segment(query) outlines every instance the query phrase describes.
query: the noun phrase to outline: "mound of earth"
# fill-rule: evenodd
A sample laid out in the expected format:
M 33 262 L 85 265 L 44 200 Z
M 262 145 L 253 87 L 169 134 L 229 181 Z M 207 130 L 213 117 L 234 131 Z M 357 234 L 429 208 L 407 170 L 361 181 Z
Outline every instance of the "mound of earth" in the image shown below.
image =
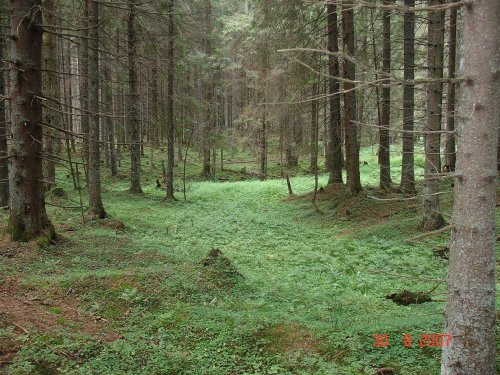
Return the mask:
M 203 269 L 202 276 L 200 281 L 209 284 L 211 284 L 218 288 L 225 287 L 233 287 L 239 279 L 243 277 L 237 269 L 227 257 L 223 256 L 221 251 L 214 247 L 201 262 Z

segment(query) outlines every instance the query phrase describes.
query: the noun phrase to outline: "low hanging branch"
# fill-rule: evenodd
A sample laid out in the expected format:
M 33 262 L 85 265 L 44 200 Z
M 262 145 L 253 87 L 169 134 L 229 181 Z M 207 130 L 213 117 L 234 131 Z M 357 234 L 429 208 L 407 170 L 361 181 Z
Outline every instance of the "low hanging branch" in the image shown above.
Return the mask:
M 424 233 L 418 236 L 405 240 L 405 243 L 408 243 L 416 241 L 422 238 L 427 237 L 434 236 L 440 234 L 449 230 L 451 230 L 452 226 L 450 225 L 449 225 L 434 231 Z

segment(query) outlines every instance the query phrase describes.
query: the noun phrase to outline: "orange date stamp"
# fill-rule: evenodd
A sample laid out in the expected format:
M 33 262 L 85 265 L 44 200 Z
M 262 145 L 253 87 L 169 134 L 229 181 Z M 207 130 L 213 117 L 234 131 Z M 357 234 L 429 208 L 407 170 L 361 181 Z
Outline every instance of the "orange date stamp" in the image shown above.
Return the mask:
M 421 348 L 427 347 L 432 348 L 449 347 L 451 340 L 451 335 L 447 334 L 442 334 L 429 333 L 425 334 L 421 334 L 417 344 Z M 390 346 L 390 338 L 388 334 L 382 333 L 384 334 L 373 334 L 373 346 L 377 348 L 386 348 Z M 414 344 L 417 345 L 416 339 L 410 334 L 403 334 L 403 345 L 407 348 L 411 348 Z

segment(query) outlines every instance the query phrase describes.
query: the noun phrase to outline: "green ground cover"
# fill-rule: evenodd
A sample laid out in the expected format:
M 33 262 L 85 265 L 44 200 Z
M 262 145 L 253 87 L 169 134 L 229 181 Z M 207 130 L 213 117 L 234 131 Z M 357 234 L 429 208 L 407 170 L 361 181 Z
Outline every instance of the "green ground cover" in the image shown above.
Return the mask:
M 379 367 L 392 367 L 400 374 L 439 374 L 440 349 L 419 347 L 420 333 L 442 333 L 445 285 L 435 280 L 445 278 L 447 261 L 433 255 L 433 248 L 447 245 L 448 233 L 405 244 L 405 239 L 419 235 L 420 201 L 380 202 L 369 197 L 381 193 L 372 187 L 355 199 L 328 188 L 318 194 L 319 214 L 312 205 L 309 193 L 313 185 L 313 178 L 299 174 L 291 180 L 297 197 L 288 197 L 285 180 L 235 181 L 244 177 L 242 173 L 222 172 L 217 174 L 235 182 L 196 182 L 199 164 L 189 163 L 188 201 L 164 202 L 162 191 L 155 188 L 155 179 L 159 169 L 157 160 L 155 169 L 145 165 L 144 197 L 127 194 L 127 180 L 105 178 L 104 202 L 111 219 L 102 223 L 91 222 L 83 225 L 79 211 L 50 206 L 49 212 L 61 238 L 59 245 L 27 244 L 0 255 L 0 281 L 11 294 L 9 303 L 18 300 L 25 302 L 30 315 L 15 324 L 0 313 L 0 336 L 3 354 L 13 351 L 0 371 L 9 374 L 370 374 Z M 384 297 L 406 289 L 413 291 L 431 291 L 433 302 L 400 306 Z M 79 201 L 66 171 L 59 170 L 59 184 L 69 193 L 65 198 L 48 197 L 53 204 L 69 206 Z M 370 164 L 362 166 L 365 186 L 376 185 L 378 170 L 371 150 L 364 150 L 361 158 Z M 389 334 L 389 348 L 375 348 L 373 334 Z M 414 334 L 413 348 L 405 348 L 402 341 L 405 333 Z M 451 212 L 451 197 L 445 197 L 443 211 Z M 220 257 L 206 257 L 212 249 L 220 249 Z M 320 186 L 326 186 L 326 176 L 320 176 Z M 0 215 L 5 230 L 6 213 Z M 16 246 L 5 240 L 2 247 Z

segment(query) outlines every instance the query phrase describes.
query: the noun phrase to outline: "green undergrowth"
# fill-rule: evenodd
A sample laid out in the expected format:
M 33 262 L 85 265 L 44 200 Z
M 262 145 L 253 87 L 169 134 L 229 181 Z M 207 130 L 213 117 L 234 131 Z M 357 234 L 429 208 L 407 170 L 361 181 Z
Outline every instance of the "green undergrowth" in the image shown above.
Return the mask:
M 153 184 L 154 174 L 146 175 L 143 196 L 128 194 L 126 180 L 105 178 L 104 203 L 110 219 L 104 223 L 90 222 L 83 226 L 80 211 L 51 207 L 49 211 L 60 240 L 57 246 L 23 247 L 18 256 L 0 257 L 0 281 L 15 280 L 17 296 L 34 296 L 47 304 L 36 305 L 55 318 L 50 330 L 34 324 L 24 327 L 29 333 L 17 332 L 0 314 L 0 340 L 16 348 L 9 365 L 0 368 L 6 374 L 313 374 L 371 374 L 379 367 L 393 367 L 397 374 L 439 374 L 440 348 L 419 348 L 418 341 L 422 333 L 442 333 L 445 284 L 436 280 L 446 277 L 447 261 L 433 255 L 433 248 L 447 245 L 448 233 L 407 243 L 403 241 L 421 234 L 419 202 L 378 201 L 395 196 L 374 189 L 376 171 L 364 174 L 366 190 L 357 198 L 326 188 L 317 195 L 317 211 L 311 203 L 312 176 L 298 176 L 291 180 L 296 196 L 289 198 L 284 180 L 257 181 L 253 180 L 222 183 L 189 181 L 188 201 L 166 202 Z M 384 297 L 404 290 L 431 293 L 432 302 L 402 307 Z M 59 171 L 60 185 L 68 194 L 58 198 L 59 205 L 69 205 L 80 200 L 63 171 Z M 389 348 L 375 348 L 373 334 L 389 334 Z M 415 335 L 413 348 L 404 348 L 402 337 L 406 332 Z M 443 211 L 451 213 L 451 197 L 444 197 Z M 326 186 L 327 176 L 321 175 L 320 186 Z M 214 249 L 221 251 L 211 260 L 209 253 Z M 69 315 L 67 306 L 79 312 Z

